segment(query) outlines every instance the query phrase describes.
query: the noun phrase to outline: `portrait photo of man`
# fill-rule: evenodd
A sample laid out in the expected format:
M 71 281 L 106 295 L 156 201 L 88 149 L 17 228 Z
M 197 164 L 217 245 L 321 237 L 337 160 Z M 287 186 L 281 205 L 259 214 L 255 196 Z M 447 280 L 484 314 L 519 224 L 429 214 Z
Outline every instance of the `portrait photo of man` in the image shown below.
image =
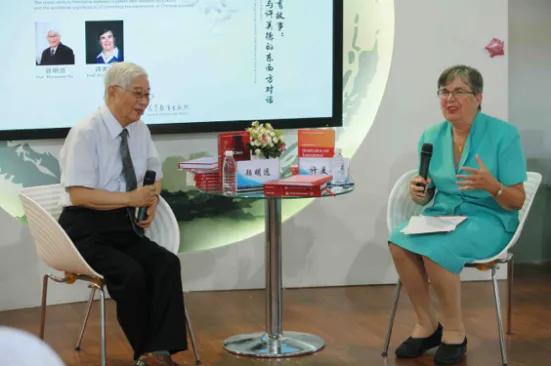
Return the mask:
M 36 34 L 37 40 L 36 48 L 40 51 L 40 55 L 36 61 L 37 65 L 43 66 L 62 65 L 75 65 L 75 57 L 73 49 L 62 43 L 62 34 L 58 25 L 50 23 L 36 23 Z

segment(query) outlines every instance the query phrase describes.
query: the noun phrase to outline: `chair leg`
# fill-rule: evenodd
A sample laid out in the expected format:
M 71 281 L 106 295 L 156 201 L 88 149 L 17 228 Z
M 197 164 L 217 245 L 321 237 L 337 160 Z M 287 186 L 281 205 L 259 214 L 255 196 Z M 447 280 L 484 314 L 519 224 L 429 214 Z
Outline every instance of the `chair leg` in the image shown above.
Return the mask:
M 41 316 L 40 331 L 39 336 L 41 340 L 44 340 L 45 324 L 46 311 L 47 293 L 49 275 L 45 274 L 43 278 L 42 294 L 41 307 Z
M 197 348 L 195 336 L 192 326 L 190 318 L 184 301 L 184 308 L 186 320 L 186 322 L 190 337 L 194 354 L 194 356 L 196 360 L 196 365 L 201 365 L 202 363 Z
M 511 335 L 512 333 L 512 302 L 513 284 L 514 268 L 513 270 L 514 262 L 514 257 L 511 257 L 511 258 L 508 264 L 508 296 L 507 319 L 507 334 Z
M 400 295 L 402 284 L 400 280 L 398 280 L 395 291 L 393 303 L 390 316 L 389 323 L 386 336 L 385 343 L 382 353 L 382 354 L 385 358 L 388 354 L 388 350 L 389 346 L 394 322 Z
M 506 348 L 503 329 L 502 321 L 501 306 L 500 301 L 498 284 L 496 276 L 496 268 L 494 267 L 491 271 L 492 280 L 494 292 L 496 306 L 498 329 L 499 333 L 500 345 L 502 360 L 502 364 L 507 366 L 507 361 Z
M 106 333 L 105 310 L 105 296 L 103 287 L 101 287 L 97 290 L 99 290 L 100 298 L 100 308 L 101 330 L 101 366 L 106 366 Z
M 93 303 L 95 292 L 96 292 L 96 288 L 92 286 L 91 291 L 86 309 L 85 311 L 84 318 L 80 333 L 75 350 L 80 352 L 81 346 L 80 348 L 84 332 L 86 327 L 90 312 Z

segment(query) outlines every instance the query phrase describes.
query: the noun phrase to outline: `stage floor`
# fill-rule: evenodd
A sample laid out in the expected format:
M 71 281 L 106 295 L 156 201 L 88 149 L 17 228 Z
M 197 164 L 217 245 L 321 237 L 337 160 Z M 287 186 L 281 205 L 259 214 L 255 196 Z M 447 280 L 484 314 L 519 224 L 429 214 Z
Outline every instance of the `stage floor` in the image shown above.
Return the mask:
M 265 360 L 236 357 L 224 351 L 221 343 L 226 337 L 240 333 L 260 331 L 265 328 L 263 291 L 200 292 L 187 294 L 186 301 L 193 324 L 203 365 L 214 366 L 285 365 L 323 366 L 366 365 L 433 365 L 431 354 L 416 360 L 396 360 L 393 353 L 396 346 L 408 336 L 414 321 L 412 309 L 404 292 L 401 297 L 392 338 L 389 358 L 385 361 L 381 355 L 393 293 L 395 286 L 359 286 L 353 287 L 284 290 L 283 330 L 308 332 L 321 336 L 326 342 L 325 349 L 313 355 L 283 360 Z M 515 266 L 513 318 L 513 335 L 506 337 L 510 365 L 541 365 L 551 358 L 551 266 L 523 266 Z M 463 290 L 463 308 L 469 341 L 468 354 L 464 365 L 501 365 L 494 301 L 491 282 L 464 283 Z M 69 365 L 99 365 L 99 306 L 94 306 L 80 352 L 74 350 L 85 303 L 49 306 L 46 328 L 46 340 Z M 114 302 L 107 301 L 107 345 L 108 365 L 131 366 L 131 350 L 116 321 Z M 40 308 L 0 312 L 0 324 L 25 329 L 38 335 Z M 174 357 L 176 361 L 194 365 L 192 350 Z M 505 327 L 506 282 L 501 280 L 500 287 Z

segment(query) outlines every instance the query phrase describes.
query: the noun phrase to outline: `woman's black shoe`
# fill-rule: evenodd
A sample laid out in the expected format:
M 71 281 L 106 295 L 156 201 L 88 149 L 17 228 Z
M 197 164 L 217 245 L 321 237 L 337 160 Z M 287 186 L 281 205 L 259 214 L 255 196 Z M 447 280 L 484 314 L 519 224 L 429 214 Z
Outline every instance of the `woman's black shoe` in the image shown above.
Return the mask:
M 434 361 L 436 365 L 453 365 L 458 363 L 461 361 L 467 350 L 467 339 L 466 336 L 462 344 L 450 344 L 442 343 L 435 354 Z
M 442 326 L 439 322 L 437 329 L 433 334 L 428 337 L 424 338 L 414 338 L 410 337 L 397 348 L 395 353 L 397 357 L 402 358 L 414 358 L 422 356 L 426 351 L 432 348 L 439 346 L 441 343 L 442 332 L 443 330 Z

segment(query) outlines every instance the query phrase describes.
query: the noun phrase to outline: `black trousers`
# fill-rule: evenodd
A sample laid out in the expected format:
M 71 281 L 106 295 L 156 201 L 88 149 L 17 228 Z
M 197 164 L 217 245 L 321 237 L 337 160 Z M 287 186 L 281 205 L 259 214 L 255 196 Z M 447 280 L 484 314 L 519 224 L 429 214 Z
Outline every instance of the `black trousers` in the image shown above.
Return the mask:
M 120 325 L 134 351 L 134 359 L 147 352 L 164 350 L 172 354 L 188 349 L 183 293 L 179 258 L 175 255 L 147 238 L 138 236 L 133 230 L 125 209 L 103 211 L 77 207 L 68 207 L 63 210 L 59 222 L 84 258 L 93 269 L 103 276 L 109 293 L 117 306 L 117 317 Z

